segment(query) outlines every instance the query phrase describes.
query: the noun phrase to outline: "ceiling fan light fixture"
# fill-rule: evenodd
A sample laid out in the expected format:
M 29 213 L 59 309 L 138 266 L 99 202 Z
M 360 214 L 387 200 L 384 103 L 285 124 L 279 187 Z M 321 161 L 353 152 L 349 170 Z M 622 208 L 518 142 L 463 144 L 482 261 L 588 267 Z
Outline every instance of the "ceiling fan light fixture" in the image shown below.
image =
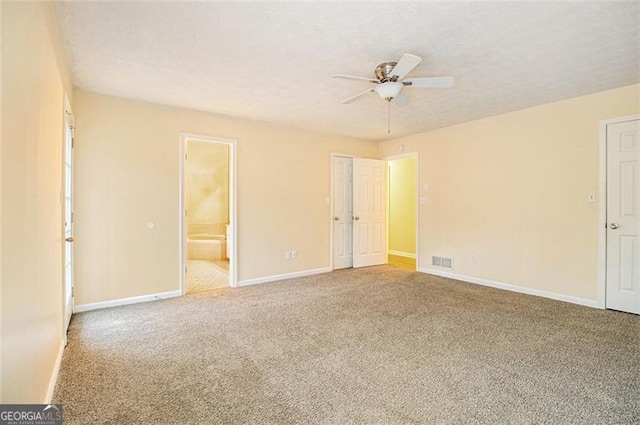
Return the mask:
M 393 82 L 390 81 L 379 84 L 374 87 L 374 91 L 383 99 L 388 100 L 394 99 L 399 94 L 403 87 L 403 83 Z

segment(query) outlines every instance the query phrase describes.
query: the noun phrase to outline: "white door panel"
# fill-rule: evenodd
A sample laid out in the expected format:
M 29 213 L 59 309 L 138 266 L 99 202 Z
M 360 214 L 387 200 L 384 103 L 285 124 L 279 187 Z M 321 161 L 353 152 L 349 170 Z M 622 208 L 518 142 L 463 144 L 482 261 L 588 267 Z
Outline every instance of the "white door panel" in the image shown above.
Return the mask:
M 387 263 L 386 234 L 386 162 L 382 160 L 362 159 L 356 157 L 353 161 L 353 185 L 354 189 L 353 200 L 353 213 L 355 222 L 353 239 L 354 244 L 353 267 L 360 267 Z
M 353 264 L 352 243 L 353 239 L 352 235 L 353 231 L 353 198 L 353 183 L 352 179 L 353 169 L 353 159 L 344 157 L 334 157 L 333 164 L 333 245 L 333 269 L 351 268 Z
M 640 251 L 638 245 L 638 235 L 640 219 L 638 212 L 638 199 L 640 195 L 639 151 L 640 137 L 640 120 L 611 124 L 607 126 L 607 264 L 606 291 L 606 308 L 640 314 Z

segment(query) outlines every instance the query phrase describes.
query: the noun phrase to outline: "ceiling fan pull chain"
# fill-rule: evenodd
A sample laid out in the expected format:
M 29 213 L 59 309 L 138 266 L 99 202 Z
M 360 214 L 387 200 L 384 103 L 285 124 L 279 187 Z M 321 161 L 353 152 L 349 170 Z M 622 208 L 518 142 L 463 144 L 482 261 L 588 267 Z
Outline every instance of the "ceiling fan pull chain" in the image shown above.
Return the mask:
M 388 104 L 388 134 L 390 134 L 390 105 L 391 103 L 389 99 Z

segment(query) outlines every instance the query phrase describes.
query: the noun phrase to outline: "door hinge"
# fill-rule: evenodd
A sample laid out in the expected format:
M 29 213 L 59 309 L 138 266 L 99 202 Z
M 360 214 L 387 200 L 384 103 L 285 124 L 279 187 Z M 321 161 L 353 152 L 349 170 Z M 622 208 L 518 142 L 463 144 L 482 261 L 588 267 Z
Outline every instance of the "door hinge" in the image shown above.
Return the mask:
M 188 211 L 186 209 L 185 211 L 185 217 L 189 216 L 188 215 Z
M 75 141 L 75 140 L 73 137 L 71 140 L 71 148 L 74 149 Z
M 185 162 L 188 158 L 188 154 L 185 154 Z
M 75 287 L 76 286 L 72 286 L 71 289 L 71 294 L 72 298 L 74 297 Z
M 185 267 L 185 271 L 184 269 L 185 273 L 186 275 L 188 271 L 186 270 L 188 269 L 186 265 Z

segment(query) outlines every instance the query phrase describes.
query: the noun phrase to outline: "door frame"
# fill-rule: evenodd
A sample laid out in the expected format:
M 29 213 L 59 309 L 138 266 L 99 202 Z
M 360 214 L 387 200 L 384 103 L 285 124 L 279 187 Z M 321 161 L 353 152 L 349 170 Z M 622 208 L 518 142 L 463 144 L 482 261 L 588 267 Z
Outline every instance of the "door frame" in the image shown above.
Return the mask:
M 67 344 L 67 337 L 68 327 L 74 312 L 75 305 L 74 256 L 74 242 L 66 242 L 66 195 L 67 179 L 66 170 L 67 148 L 67 130 L 71 136 L 70 150 L 71 180 L 70 184 L 71 198 L 71 237 L 74 237 L 73 228 L 73 218 L 74 168 L 74 136 L 75 119 L 71 105 L 65 93 L 63 103 L 63 131 L 62 156 L 61 160 L 62 164 L 62 185 L 61 189 L 62 223 L 61 241 L 62 243 L 62 299 L 63 308 L 62 323 L 62 330 L 65 347 Z M 69 307 L 67 304 L 67 292 L 66 253 L 67 244 L 71 244 L 71 273 L 71 298 Z
M 230 278 L 229 283 L 229 287 L 237 287 L 237 271 L 238 257 L 237 230 L 238 226 L 237 217 L 237 141 L 233 139 L 228 139 L 188 133 L 180 133 L 180 156 L 179 154 L 180 174 L 179 206 L 180 228 L 180 287 L 181 295 L 185 295 L 186 287 L 186 274 L 185 270 L 186 266 L 187 242 L 186 219 L 185 213 L 186 209 L 186 164 L 187 140 L 196 140 L 211 143 L 224 144 L 229 147 L 229 182 L 230 222 L 232 227 L 231 238 L 232 250 L 229 265 Z
M 419 152 L 415 151 L 413 152 L 409 152 L 388 156 L 383 158 L 386 162 L 411 157 L 415 158 L 416 164 L 416 169 L 415 176 L 416 182 L 415 205 L 415 211 L 416 215 L 415 224 L 415 233 L 416 271 L 419 269 L 419 250 L 420 242 L 419 238 L 420 234 L 419 230 L 420 216 L 420 169 Z M 387 197 L 387 222 L 389 218 L 389 206 L 390 190 L 388 190 Z M 389 249 L 389 232 L 390 226 L 387 224 L 387 252 Z
M 618 117 L 599 121 L 599 199 L 600 197 L 598 216 L 598 291 L 597 308 L 606 309 L 606 264 L 607 258 L 606 241 L 607 229 L 606 230 L 607 217 L 607 125 L 616 124 L 636 120 L 640 120 L 640 114 Z
M 329 267 L 331 271 L 334 271 L 334 263 L 333 259 L 334 249 L 333 224 L 333 215 L 334 199 L 333 195 L 334 191 L 334 157 L 357 158 L 362 158 L 362 156 L 358 155 L 333 152 L 330 155 L 330 188 L 328 220 L 329 224 Z

